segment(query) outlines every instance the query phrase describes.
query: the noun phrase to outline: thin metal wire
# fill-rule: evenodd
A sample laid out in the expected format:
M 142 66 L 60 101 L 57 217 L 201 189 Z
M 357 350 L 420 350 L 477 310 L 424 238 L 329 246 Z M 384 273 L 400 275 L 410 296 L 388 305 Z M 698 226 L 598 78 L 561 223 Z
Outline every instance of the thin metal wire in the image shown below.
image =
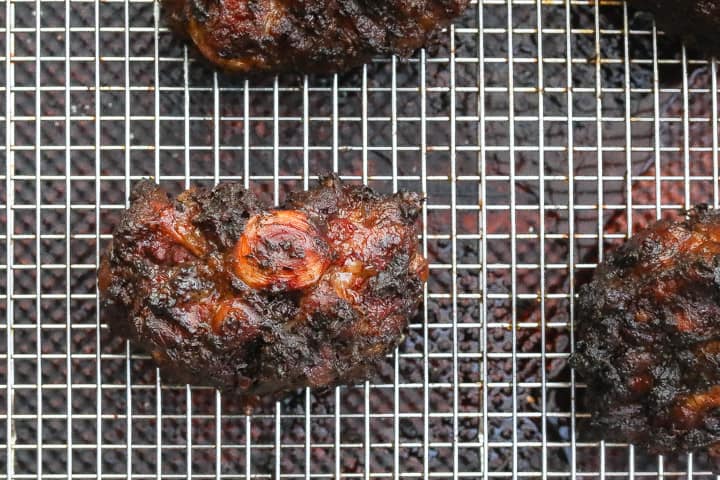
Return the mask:
M 220 167 L 219 158 L 220 154 L 219 150 L 220 140 L 220 94 L 218 88 L 218 76 L 217 72 L 213 72 L 213 110 L 214 114 L 213 127 L 213 139 L 214 153 L 213 157 L 214 161 L 213 168 L 214 176 L 213 185 L 219 184 Z M 220 480 L 222 473 L 222 398 L 219 390 L 215 390 L 215 475 L 217 480 Z
M 711 115 L 712 127 L 712 131 L 718 131 L 718 106 L 717 97 L 718 93 L 717 74 L 717 60 L 713 58 L 710 65 L 711 75 L 711 99 L 712 111 Z M 713 180 L 713 202 L 714 208 L 718 208 L 720 204 L 720 183 L 718 177 L 719 164 L 718 163 L 718 135 L 712 135 L 712 158 Z
M 249 119 L 250 113 L 250 104 L 249 81 L 245 79 L 243 91 L 243 134 L 244 142 L 243 185 L 248 190 L 250 186 L 250 154 L 249 150 L 250 140 L 250 123 Z M 252 421 L 250 415 L 245 415 L 245 478 L 250 480 L 252 472 L 252 442 L 251 444 Z
M 95 30 L 93 39 L 95 52 L 94 65 L 94 85 L 95 89 L 94 96 L 95 113 L 94 128 L 94 169 L 95 179 L 94 183 L 95 189 L 95 261 L 99 264 L 101 253 L 101 182 L 100 178 L 101 168 L 101 159 L 100 155 L 101 143 L 101 123 L 100 118 L 102 111 L 100 91 L 100 48 L 101 44 L 99 30 Z M 95 360 L 96 364 L 95 377 L 96 427 L 95 464 L 98 478 L 102 478 L 103 469 L 102 403 L 103 399 L 102 378 L 102 349 L 101 345 L 102 319 L 100 304 L 99 288 L 96 282 L 95 291 L 95 308 L 96 314 L 95 337 Z M 100 23 L 100 5 L 97 1 L 94 6 L 94 23 L 97 27 Z M 160 445 L 161 438 L 157 435 L 158 452 L 155 459 L 161 458 Z M 157 407 L 159 411 L 161 403 L 160 397 L 158 394 Z M 161 413 L 157 413 L 157 424 L 160 424 Z M 154 16 L 156 26 L 158 12 L 156 7 Z M 159 393 L 159 376 L 157 389 Z M 160 129 L 156 125 L 156 132 Z M 160 468 L 161 461 L 156 468 Z
M 458 333 L 458 288 L 457 279 L 458 275 L 457 260 L 457 155 L 456 108 L 457 101 L 456 82 L 456 66 L 455 61 L 456 47 L 455 28 L 452 24 L 449 29 L 450 43 L 450 113 L 449 117 L 450 125 L 449 153 L 450 207 L 451 211 L 450 220 L 451 248 L 452 262 L 451 266 L 452 324 L 452 368 L 453 382 L 452 411 L 453 415 L 452 432 L 452 469 L 453 477 L 457 477 L 459 472 L 459 452 L 458 448 L 459 424 L 458 414 L 459 410 L 459 398 L 458 346 L 459 342 Z
M 193 410 L 192 395 L 192 390 L 190 385 L 185 385 L 185 392 L 186 414 L 185 413 L 186 445 L 185 459 L 186 465 L 186 478 L 191 479 L 193 476 L 193 470 L 192 466 L 193 458 L 193 441 L 192 414 Z M 185 177 L 184 188 L 190 188 L 191 168 L 190 145 L 190 117 L 186 116 L 184 122 L 184 165 Z M 188 47 L 184 45 L 183 50 L 184 59 L 183 68 L 183 85 L 184 89 L 183 100 L 183 111 L 189 113 L 190 109 L 189 75 L 188 54 Z
M 368 178 L 368 80 L 367 65 L 363 65 L 362 78 L 362 161 L 363 168 L 362 175 L 362 181 L 367 186 Z M 365 414 L 364 421 L 364 446 L 363 444 L 364 462 L 364 479 L 369 480 L 371 471 L 370 464 L 371 447 L 370 442 L 370 420 L 371 416 L 370 405 L 370 381 L 364 381 L 364 410 Z
M 655 188 L 655 213 L 656 219 L 660 219 L 662 215 L 661 206 L 661 185 L 660 181 L 661 171 L 661 156 L 660 115 L 660 104 L 659 93 L 660 89 L 659 84 L 660 83 L 659 72 L 657 42 L 657 28 L 653 21 L 652 34 L 653 74 L 653 81 L 654 133 L 654 166 Z
M 478 168 L 480 175 L 479 193 L 480 212 L 479 224 L 480 226 L 479 245 L 481 265 L 480 275 L 481 307 L 480 321 L 482 325 L 481 339 L 482 361 L 481 379 L 483 400 L 488 398 L 488 368 L 488 306 L 487 285 L 488 281 L 487 268 L 487 226 L 487 207 L 486 186 L 487 182 L 486 169 L 486 143 L 485 138 L 486 126 L 485 103 L 485 51 L 483 30 L 484 26 L 484 6 L 481 2 L 478 6 L 478 32 L 477 36 L 478 60 L 479 58 L 477 73 L 479 90 L 477 104 L 479 121 L 477 134 L 479 149 Z M 482 401 L 482 428 L 478 435 L 481 446 L 481 466 L 483 480 L 487 480 L 489 476 L 489 459 L 488 436 L 489 426 L 487 401 Z
M 43 405 L 42 390 L 43 386 L 42 377 L 42 336 L 41 281 L 42 272 L 41 261 L 36 261 L 36 277 L 35 288 L 36 295 L 35 306 L 36 336 L 36 376 L 37 380 L 36 401 L 37 421 L 36 425 L 38 450 L 36 458 L 36 470 L 39 478 L 43 476 L 43 452 L 42 448 L 43 442 Z M 35 145 L 39 147 L 42 143 L 41 136 L 41 97 L 39 93 L 40 81 L 40 76 L 36 75 L 35 84 L 39 91 L 35 96 L 35 112 L 36 116 L 35 127 Z M 35 172 L 36 176 L 35 187 L 35 197 L 37 205 L 42 203 L 41 186 L 41 150 L 37 148 L 35 154 Z M 38 259 L 42 259 L 41 246 L 41 210 L 37 208 L 35 218 L 35 251 Z M 41 36 L 37 34 L 35 46 L 37 58 L 35 63 L 36 71 L 40 71 Z M 36 30 L 40 30 L 42 6 L 39 0 L 36 3 Z
M 400 376 L 399 347 L 396 347 L 393 352 L 393 412 L 394 416 L 393 421 L 393 466 L 392 473 L 395 480 L 399 480 L 400 468 L 400 418 L 399 414 L 400 405 L 399 374 Z M 393 55 L 392 60 L 391 85 L 391 133 L 392 155 L 391 163 L 392 165 L 392 190 L 395 194 L 398 190 L 398 138 L 397 71 L 397 57 Z
M 154 35 L 154 48 L 155 56 L 153 64 L 154 90 L 154 143 L 156 147 L 154 150 L 154 171 L 155 181 L 159 182 L 161 177 L 160 158 L 160 148 L 157 148 L 161 145 L 160 124 L 160 58 L 159 35 Z M 156 444 L 155 457 L 155 474 L 156 480 L 160 480 L 163 474 L 162 467 L 163 452 L 162 447 L 163 442 L 162 437 L 163 424 L 161 376 L 160 369 L 156 367 L 155 372 L 155 440 Z M 159 3 L 153 3 L 153 23 L 155 31 L 159 28 L 160 16 L 160 7 Z
M 575 297 L 575 251 L 576 247 L 575 242 L 576 237 L 575 230 L 575 197 L 574 126 L 573 122 L 574 114 L 572 52 L 571 23 L 571 0 L 565 0 L 565 47 L 566 55 L 565 59 L 566 71 L 565 85 L 566 89 L 567 128 L 568 194 L 567 198 L 568 206 L 568 284 L 569 296 L 571 300 Z M 576 386 L 574 369 L 570 371 L 571 392 L 570 413 L 570 440 L 571 446 L 570 457 L 570 468 L 571 478 L 575 478 L 577 473 L 576 406 Z M 569 306 L 570 340 L 571 352 L 574 352 L 574 329 L 575 313 L 574 302 L 570 301 Z
M 597 228 L 598 242 L 597 246 L 598 252 L 598 262 L 602 262 L 604 258 L 604 243 L 603 239 L 604 223 L 604 207 L 605 209 L 603 176 L 604 168 L 603 133 L 602 78 L 601 62 L 602 54 L 600 36 L 600 5 L 597 1 L 594 6 L 594 20 L 595 24 L 594 33 L 595 59 L 594 57 L 595 73 L 595 98 L 596 116 L 595 126 L 597 161 Z M 601 458 L 602 463 L 604 460 L 604 454 Z
M 681 53 L 682 63 L 682 117 L 683 139 L 683 167 L 684 193 L 683 197 L 684 201 L 684 207 L 686 210 L 690 208 L 691 197 L 690 182 L 690 138 L 689 115 L 689 97 L 688 93 L 689 85 L 687 55 L 685 46 L 683 44 Z
M 131 100 L 129 88 L 130 83 L 130 42 L 129 35 L 124 35 L 124 80 L 125 84 L 124 95 L 124 143 L 126 147 L 124 157 L 125 187 L 125 200 L 126 208 L 129 204 L 131 163 L 131 151 L 127 146 L 131 145 L 130 117 L 131 111 Z M 126 438 L 126 466 L 125 473 L 128 479 L 132 477 L 133 439 L 132 410 L 132 371 L 131 348 L 130 342 L 126 339 L 125 346 L 125 373 L 126 383 L 125 402 L 126 416 L 125 420 Z M 130 0 L 124 0 L 124 27 L 129 30 L 129 16 Z M 73 472 L 69 470 L 69 475 Z
M 625 161 L 626 175 L 625 189 L 627 224 L 627 233 L 628 237 L 632 236 L 633 228 L 633 214 L 632 181 L 633 175 L 632 152 L 632 143 L 631 102 L 626 99 L 625 106 L 625 131 L 626 153 Z M 631 81 L 629 43 L 629 27 L 627 3 L 623 3 L 623 10 L 624 67 L 625 91 L 625 98 L 630 100 Z M 628 445 L 628 475 L 629 479 L 634 480 L 635 472 L 635 464 L 634 445 Z
M 309 189 L 309 158 L 310 154 L 309 149 L 310 143 L 309 120 L 310 103 L 309 96 L 309 79 L 306 74 L 303 78 L 303 182 L 303 190 Z M 312 459 L 311 447 L 312 439 L 312 403 L 312 397 L 310 388 L 306 386 L 305 393 L 305 452 L 304 456 L 305 462 L 305 467 L 304 472 L 306 480 L 310 479 L 312 471 L 311 465 Z M 334 116 L 337 113 L 333 112 Z
M 630 68 L 629 37 L 629 32 L 627 4 L 623 3 L 623 42 L 625 93 L 625 133 L 625 166 L 626 170 L 625 191 L 626 204 L 627 226 L 627 233 L 628 237 L 632 236 L 633 220 L 632 178 L 633 174 L 632 155 L 632 133 L 630 93 L 631 77 Z
M 334 390 L 333 439 L 334 437 L 333 454 L 334 458 L 333 467 L 335 478 L 341 478 L 341 446 L 342 442 L 341 435 L 341 387 L 337 386 Z M 339 113 L 339 101 L 338 97 L 339 85 L 339 76 L 335 74 L 332 81 L 332 169 L 333 173 L 339 173 Z
M 543 25 L 542 5 L 538 2 L 536 6 L 537 51 L 538 61 L 537 79 L 538 111 L 538 187 L 539 218 L 538 225 L 540 265 L 539 297 L 541 342 L 541 358 L 547 358 L 546 335 L 547 324 L 546 313 L 546 277 L 545 236 L 546 227 L 545 210 L 545 142 L 544 101 L 543 96 L 544 84 L 543 45 L 542 39 Z M 547 373 L 545 368 L 541 368 L 541 411 L 542 417 L 541 424 L 542 440 L 541 465 L 543 473 L 548 470 L 547 409 Z
M 510 279 L 511 283 L 510 290 L 511 300 L 510 309 L 511 313 L 510 326 L 512 333 L 511 339 L 512 363 L 511 385 L 512 389 L 512 474 L 515 478 L 518 474 L 518 392 L 517 335 L 517 238 L 516 166 L 515 131 L 515 95 L 514 48 L 512 31 L 513 27 L 513 9 L 512 0 L 507 0 L 507 26 L 508 78 L 507 82 L 508 106 L 508 144 L 509 156 L 508 167 L 510 226 Z
M 430 339 L 428 325 L 429 321 L 428 302 L 428 287 L 426 283 L 423 287 L 423 325 L 422 329 L 423 341 L 423 407 L 422 411 L 423 429 L 423 458 L 429 458 L 429 437 L 430 433 L 429 422 L 430 409 L 429 404 L 429 343 Z M 421 190 L 423 195 L 426 199 L 428 192 L 427 173 L 427 122 L 423 120 L 420 124 L 421 166 Z M 427 105 L 427 93 L 426 84 L 427 78 L 426 49 L 420 49 L 420 83 L 419 88 L 420 92 L 420 111 L 422 119 L 426 119 Z M 422 218 L 423 222 L 422 241 L 423 255 L 427 258 L 428 250 L 428 215 L 427 200 L 422 204 Z M 423 478 L 429 478 L 429 468 L 427 460 L 423 465 Z
M 73 338 L 70 319 L 72 310 L 71 294 L 72 286 L 71 268 L 65 268 L 65 275 L 65 310 L 66 326 L 65 337 L 66 359 L 65 366 L 67 378 L 66 403 L 66 433 L 67 437 L 66 454 L 66 465 L 68 477 L 73 475 L 73 405 L 72 376 L 73 366 L 72 362 Z M 64 98 L 65 114 L 65 133 L 64 137 L 65 155 L 65 225 L 65 258 L 68 265 L 72 263 L 71 221 L 72 216 L 71 207 L 72 201 L 71 160 L 70 146 L 72 141 L 70 118 L 71 112 L 71 97 L 69 89 L 66 89 Z M 70 58 L 71 46 L 70 11 L 70 0 L 66 0 L 65 4 L 64 41 L 65 39 L 64 85 L 68 87 L 71 83 L 71 67 Z M 129 100 L 126 107 L 129 114 Z M 35 253 L 40 258 L 40 251 Z
M 279 170 L 280 166 L 279 149 L 280 136 L 279 127 L 279 79 L 275 76 L 273 86 L 273 182 L 273 202 L 275 206 L 279 205 L 280 186 L 279 179 Z M 281 460 L 282 454 L 282 433 L 281 429 L 282 425 L 282 406 L 280 401 L 276 401 L 275 406 L 275 478 L 279 480 L 282 474 L 282 464 Z

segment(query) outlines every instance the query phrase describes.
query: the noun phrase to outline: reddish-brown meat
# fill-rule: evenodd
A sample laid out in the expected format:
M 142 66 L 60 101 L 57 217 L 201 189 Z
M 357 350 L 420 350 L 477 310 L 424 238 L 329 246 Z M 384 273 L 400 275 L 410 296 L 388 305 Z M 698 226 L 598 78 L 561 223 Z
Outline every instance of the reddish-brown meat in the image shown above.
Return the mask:
M 179 381 L 216 387 L 237 394 L 239 401 L 251 406 L 262 396 L 278 397 L 301 386 L 324 387 L 362 380 L 371 372 L 373 365 L 401 341 L 408 322 L 422 299 L 422 284 L 427 278 L 427 263 L 418 250 L 416 221 L 420 210 L 420 197 L 409 192 L 382 197 L 366 187 L 343 185 L 337 177 L 322 178 L 320 185 L 311 191 L 293 194 L 281 209 L 269 209 L 237 183 L 224 183 L 212 189 L 189 189 L 172 201 L 158 185 L 142 180 L 132 192 L 131 205 L 115 231 L 112 244 L 103 257 L 98 277 L 104 318 L 115 332 L 143 346 L 163 370 Z
M 326 73 L 341 72 L 364 63 L 374 56 L 396 54 L 408 56 L 426 43 L 438 28 L 447 25 L 467 7 L 469 0 L 389 0 L 385 1 L 315 0 L 306 1 L 286 0 L 163 0 L 175 29 L 187 34 L 205 57 L 223 69 L 244 72 L 267 71 L 273 72 Z
M 593 416 L 593 423 L 609 438 L 617 438 L 641 445 L 654 453 L 685 451 L 720 445 L 720 213 L 697 206 L 682 222 L 661 221 L 636 234 L 605 261 L 597 270 L 592 281 L 580 289 L 576 327 L 578 341 L 572 362 L 588 385 L 586 401 Z

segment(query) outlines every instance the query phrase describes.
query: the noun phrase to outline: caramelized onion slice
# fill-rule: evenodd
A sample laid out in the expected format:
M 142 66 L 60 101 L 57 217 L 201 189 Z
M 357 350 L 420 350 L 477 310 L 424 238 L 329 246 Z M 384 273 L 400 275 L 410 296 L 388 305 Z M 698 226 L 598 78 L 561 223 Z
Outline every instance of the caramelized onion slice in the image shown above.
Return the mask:
M 310 224 L 305 213 L 293 210 L 277 210 L 270 213 L 259 214 L 249 219 L 244 232 L 234 248 L 234 271 L 248 286 L 261 290 L 269 289 L 283 291 L 303 289 L 317 282 L 329 264 L 329 247 L 314 226 Z

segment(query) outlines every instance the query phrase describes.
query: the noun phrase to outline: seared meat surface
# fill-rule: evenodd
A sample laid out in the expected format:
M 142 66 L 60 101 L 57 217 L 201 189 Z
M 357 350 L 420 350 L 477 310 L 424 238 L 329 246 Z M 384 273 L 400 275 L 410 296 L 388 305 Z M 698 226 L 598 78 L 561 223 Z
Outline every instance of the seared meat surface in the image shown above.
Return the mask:
M 397 54 L 406 57 L 427 43 L 436 30 L 447 25 L 467 7 L 469 0 L 389 0 L 385 1 L 313 0 L 307 1 L 285 0 L 164 0 L 163 4 L 175 29 L 188 35 L 203 55 L 213 63 L 224 69 L 243 72 L 267 71 L 272 72 L 329 73 L 342 72 L 365 63 L 373 56 Z
M 159 186 L 143 180 L 132 191 L 131 204 L 114 233 L 112 244 L 103 256 L 98 276 L 103 318 L 115 334 L 128 338 L 148 351 L 163 371 L 179 381 L 231 391 L 249 408 L 263 396 L 275 398 L 300 387 L 325 387 L 365 380 L 376 363 L 402 340 L 408 323 L 421 301 L 423 284 L 428 275 L 427 264 L 418 249 L 416 221 L 421 210 L 421 199 L 411 192 L 382 197 L 366 187 L 346 185 L 332 175 L 311 191 L 293 194 L 282 208 L 270 209 L 236 183 L 223 183 L 212 189 L 191 188 L 172 200 Z
M 629 3 L 636 8 L 649 11 L 654 13 L 658 27 L 667 33 L 681 37 L 689 46 L 705 52 L 711 55 L 716 55 L 720 53 L 720 0 L 630 0 Z
M 576 325 L 576 352 L 570 361 L 588 384 L 586 400 L 594 425 L 610 439 L 625 440 L 642 446 L 653 453 L 687 451 L 720 445 L 720 213 L 696 206 L 681 222 L 661 221 L 636 234 L 608 258 L 597 270 L 592 281 L 580 289 Z

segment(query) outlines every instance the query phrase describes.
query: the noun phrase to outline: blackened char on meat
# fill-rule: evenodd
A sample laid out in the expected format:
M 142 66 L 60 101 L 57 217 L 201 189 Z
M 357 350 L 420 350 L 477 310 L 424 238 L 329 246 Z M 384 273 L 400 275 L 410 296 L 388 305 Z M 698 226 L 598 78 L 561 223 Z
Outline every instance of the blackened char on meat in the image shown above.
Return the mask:
M 447 25 L 467 7 L 469 0 L 389 0 L 383 1 L 355 0 L 164 0 L 163 4 L 175 29 L 188 35 L 203 55 L 213 63 L 224 69 L 243 72 L 259 72 L 333 73 L 342 72 L 367 62 L 372 56 L 396 54 L 406 57 L 427 43 L 438 29 Z
M 421 202 L 419 195 L 405 192 L 383 197 L 366 187 L 342 184 L 336 176 L 327 176 L 311 191 L 293 194 L 281 209 L 268 208 L 237 183 L 223 183 L 212 189 L 190 188 L 173 200 L 151 181 L 140 181 L 131 194 L 131 204 L 114 232 L 112 244 L 102 257 L 99 278 L 103 317 L 114 333 L 129 339 L 147 350 L 163 371 L 179 381 L 215 387 L 235 394 L 239 402 L 251 407 L 262 397 L 276 398 L 300 387 L 327 387 L 366 379 L 376 363 L 403 340 L 404 331 L 422 299 L 423 282 L 427 280 L 427 263 L 418 250 L 417 225 Z
M 636 234 L 600 265 L 592 281 L 581 288 L 579 294 L 576 327 L 577 336 L 576 351 L 571 361 L 588 385 L 586 400 L 594 424 L 607 438 L 628 441 L 642 446 L 652 453 L 680 452 L 720 446 L 720 213 L 696 206 L 682 221 L 661 221 Z
M 659 28 L 668 33 L 682 38 L 691 47 L 703 51 L 711 55 L 720 54 L 720 0 L 630 0 L 630 4 L 638 9 L 650 11 L 654 14 Z

